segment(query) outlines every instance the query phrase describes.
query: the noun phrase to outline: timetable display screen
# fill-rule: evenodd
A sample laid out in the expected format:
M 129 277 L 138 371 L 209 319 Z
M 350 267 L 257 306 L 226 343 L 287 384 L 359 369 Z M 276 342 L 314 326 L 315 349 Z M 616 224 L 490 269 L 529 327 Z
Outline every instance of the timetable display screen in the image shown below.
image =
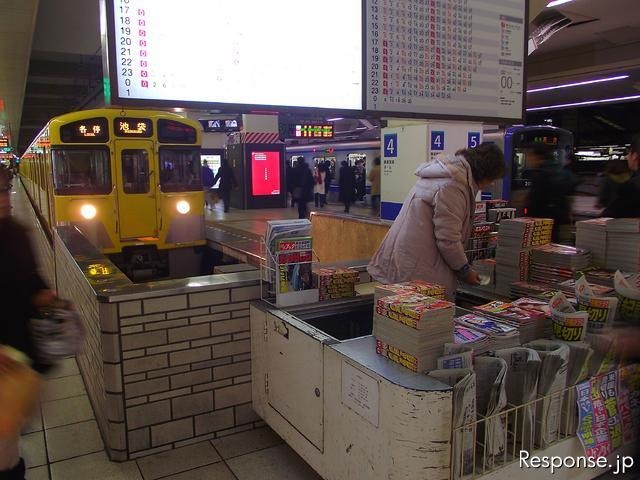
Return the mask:
M 110 66 L 112 82 L 118 84 L 113 100 L 184 102 L 239 105 L 359 110 L 363 109 L 362 0 L 324 0 L 320 8 L 309 8 L 308 2 L 297 0 L 281 0 L 271 3 L 263 0 L 241 0 L 234 2 L 203 0 L 183 0 L 179 3 L 155 0 L 108 0 L 108 35 L 112 52 Z M 327 68 L 336 73 L 331 75 L 317 74 Z

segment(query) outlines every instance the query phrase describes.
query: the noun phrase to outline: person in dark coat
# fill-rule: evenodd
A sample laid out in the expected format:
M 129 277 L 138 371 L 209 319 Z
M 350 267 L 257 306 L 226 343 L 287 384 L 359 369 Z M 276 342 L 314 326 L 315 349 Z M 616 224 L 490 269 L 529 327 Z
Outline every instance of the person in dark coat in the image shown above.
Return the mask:
M 542 144 L 530 148 L 526 155 L 527 169 L 523 173 L 523 177 L 531 182 L 531 187 L 527 204 L 528 217 L 549 218 L 554 219 L 553 234 L 553 242 L 563 241 L 562 234 L 571 222 L 571 203 L 569 198 L 575 187 L 574 182 L 568 180 L 562 173 L 559 164 L 556 160 L 550 147 Z
M 348 166 L 347 161 L 342 161 L 340 170 L 339 171 L 339 183 L 340 189 L 339 198 L 345 207 L 344 212 L 349 214 L 350 207 L 355 200 L 355 193 L 356 181 L 354 169 Z
M 55 295 L 47 286 L 38 273 L 35 258 L 26 229 L 11 216 L 10 193 L 11 187 L 10 178 L 3 170 L 0 174 L 0 250 L 3 254 L 0 264 L 0 301 L 4 312 L 0 316 L 0 345 L 10 347 L 25 354 L 31 359 L 35 357 L 28 323 L 39 307 L 43 307 L 49 304 L 55 299 Z M 24 461 L 19 457 L 18 436 L 14 438 L 0 438 L 0 478 L 24 479 L 25 469 Z M 14 368 L 14 361 L 0 351 L 0 376 Z M 40 373 L 44 372 L 44 367 L 36 363 L 31 366 Z
M 223 158 L 221 164 L 221 165 L 213 181 L 214 186 L 220 179 L 220 184 L 218 189 L 221 199 L 222 197 L 224 208 L 224 212 L 228 212 L 230 207 L 230 198 L 232 190 L 237 187 L 237 183 L 234 172 L 227 159 Z
M 303 219 L 308 218 L 308 203 L 312 201 L 314 197 L 314 193 L 315 179 L 304 157 L 299 157 L 297 165 L 294 172 L 293 193 L 293 197 L 298 206 L 299 219 Z
M 215 177 L 212 170 L 208 165 L 208 163 L 205 159 L 202 164 L 202 170 L 201 174 L 202 180 L 205 196 L 205 207 L 210 208 L 208 207 L 213 206 L 212 201 L 210 204 L 211 196 L 211 190 L 215 184 Z
M 292 208 L 295 207 L 295 202 L 293 194 L 294 185 L 296 182 L 295 178 L 296 176 L 295 166 L 297 165 L 297 158 L 292 164 L 288 164 L 286 168 L 286 180 L 287 192 L 290 198 L 290 205 Z
M 640 217 L 640 134 L 636 134 L 632 139 L 627 159 L 628 166 L 632 173 L 631 178 L 620 187 L 617 198 L 605 209 L 602 215 L 604 217 L 623 218 Z

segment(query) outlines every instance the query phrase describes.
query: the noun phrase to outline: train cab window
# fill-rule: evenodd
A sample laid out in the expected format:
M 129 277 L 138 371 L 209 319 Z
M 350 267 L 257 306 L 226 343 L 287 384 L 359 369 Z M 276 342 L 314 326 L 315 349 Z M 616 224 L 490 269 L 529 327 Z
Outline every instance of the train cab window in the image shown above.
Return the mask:
M 163 147 L 159 149 L 160 172 L 160 181 L 163 192 L 171 192 L 200 191 L 202 187 L 200 159 L 200 150 L 192 148 L 168 147 Z
M 53 170 L 55 194 L 60 195 L 80 195 L 107 194 L 111 192 L 112 188 L 110 169 L 109 150 L 105 148 L 64 148 L 52 150 Z
M 141 194 L 148 193 L 150 189 L 149 177 L 150 175 L 148 154 L 146 150 L 124 150 L 121 155 L 123 188 L 125 193 L 130 194 Z

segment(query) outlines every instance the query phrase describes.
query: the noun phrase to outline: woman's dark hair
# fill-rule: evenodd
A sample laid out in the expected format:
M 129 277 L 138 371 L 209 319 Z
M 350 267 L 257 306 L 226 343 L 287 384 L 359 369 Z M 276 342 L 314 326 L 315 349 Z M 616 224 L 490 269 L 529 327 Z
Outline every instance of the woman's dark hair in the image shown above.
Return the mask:
M 348 166 L 348 164 L 346 160 L 344 160 L 341 162 L 341 166 Z
M 376 157 L 374 160 L 374 165 L 380 165 L 381 163 L 380 157 Z
M 477 147 L 469 149 L 464 149 L 460 150 L 455 154 L 463 156 L 470 166 L 475 183 L 486 180 L 495 180 L 501 178 L 505 175 L 505 162 L 503 153 L 494 143 L 482 143 Z
M 640 134 L 635 134 L 632 138 L 630 146 L 630 152 L 633 153 L 640 153 Z

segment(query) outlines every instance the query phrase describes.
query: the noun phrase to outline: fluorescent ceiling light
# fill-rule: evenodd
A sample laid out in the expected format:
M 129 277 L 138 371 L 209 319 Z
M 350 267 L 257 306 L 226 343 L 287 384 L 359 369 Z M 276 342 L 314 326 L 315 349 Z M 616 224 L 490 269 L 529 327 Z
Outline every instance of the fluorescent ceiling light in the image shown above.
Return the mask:
M 563 108 L 570 107 L 574 107 L 605 103 L 618 102 L 630 100 L 635 100 L 640 99 L 640 95 L 633 95 L 635 96 L 620 97 L 598 100 L 592 100 L 581 102 L 554 105 L 539 107 L 527 108 L 528 113 L 529 112 L 547 110 Z
M 574 87 L 592 84 L 613 81 L 629 78 L 629 75 L 621 75 L 619 76 L 609 77 L 605 78 L 590 80 L 559 85 L 528 90 L 527 89 L 527 93 L 532 93 L 552 90 L 566 88 Z
M 345 119 L 341 117 L 336 117 L 338 118 L 333 118 L 327 119 L 327 122 L 333 122 Z
M 547 8 L 553 7 L 574 1 L 575 0 L 553 0 L 547 4 Z

